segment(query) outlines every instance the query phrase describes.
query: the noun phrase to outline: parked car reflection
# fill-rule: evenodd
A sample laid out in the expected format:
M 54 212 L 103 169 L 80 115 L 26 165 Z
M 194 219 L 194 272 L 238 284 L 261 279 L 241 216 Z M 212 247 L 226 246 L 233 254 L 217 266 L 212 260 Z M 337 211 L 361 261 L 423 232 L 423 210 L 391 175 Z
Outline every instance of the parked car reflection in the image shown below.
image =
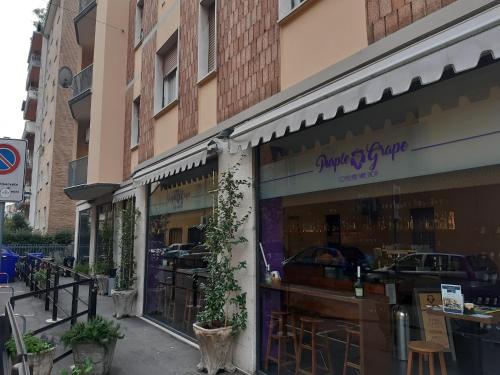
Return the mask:
M 500 296 L 500 291 L 497 284 L 498 276 L 498 268 L 491 258 L 484 254 L 472 255 L 468 256 L 450 253 L 416 253 L 404 256 L 391 265 L 376 270 L 367 276 L 372 281 L 395 280 L 398 287 L 398 298 L 400 302 L 408 302 L 412 300 L 412 296 L 415 288 L 432 288 L 439 289 L 442 283 L 458 284 L 462 286 L 462 290 L 467 300 L 476 300 L 478 296 L 485 297 L 491 295 L 491 299 Z
M 284 261 L 283 264 L 285 268 L 292 265 L 316 265 L 325 267 L 325 276 L 334 276 L 334 274 L 351 275 L 355 274 L 357 266 L 361 266 L 364 273 L 370 270 L 369 264 L 365 254 L 355 247 L 309 247 Z

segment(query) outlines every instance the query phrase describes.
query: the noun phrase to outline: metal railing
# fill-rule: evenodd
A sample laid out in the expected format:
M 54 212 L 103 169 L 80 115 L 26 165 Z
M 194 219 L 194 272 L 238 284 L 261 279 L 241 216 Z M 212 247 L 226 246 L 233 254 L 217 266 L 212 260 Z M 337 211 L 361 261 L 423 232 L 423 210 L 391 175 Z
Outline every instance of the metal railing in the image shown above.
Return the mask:
M 91 89 L 92 85 L 93 69 L 93 65 L 91 64 L 73 77 L 73 85 L 72 83 L 73 91 L 73 98 L 77 96 L 90 89 Z
M 22 259 L 23 263 L 19 270 L 19 274 L 29 288 L 30 292 L 11 297 L 10 302 L 13 308 L 18 301 L 35 297 L 44 298 L 44 305 L 45 311 L 52 311 L 52 317 L 51 322 L 46 325 L 31 332 L 33 335 L 37 335 L 69 322 L 72 326 L 76 324 L 79 317 L 87 316 L 87 321 L 96 317 L 97 297 L 97 287 L 94 279 L 89 276 L 75 272 L 73 269 L 59 265 L 45 259 L 33 257 L 26 257 Z M 59 291 L 71 288 L 71 311 L 67 312 L 62 309 L 59 304 Z M 88 285 L 88 304 L 82 301 L 80 297 L 80 286 Z M 65 273 L 71 276 L 74 281 L 60 285 L 60 275 Z M 72 353 L 71 349 L 54 358 L 55 363 Z M 44 275 L 43 280 L 35 280 L 35 273 L 41 274 L 40 272 Z M 78 311 L 79 301 L 86 305 L 86 309 Z M 60 311 L 65 317 L 59 318 Z
M 81 12 L 94 3 L 96 3 L 96 0 L 80 0 L 79 5 L 79 11 Z
M 41 63 L 41 59 L 40 55 L 36 54 L 32 54 L 30 57 L 29 62 L 29 68 L 33 67 L 34 66 L 39 67 Z
M 13 368 L 15 368 L 20 375 L 30 375 L 30 371 L 28 363 L 28 353 L 25 346 L 23 338 L 24 330 L 20 330 L 16 320 L 16 314 L 14 314 L 14 310 L 11 302 L 7 302 L 5 309 L 5 315 L 0 316 L 0 356 L 1 354 L 0 363 L 0 370 L 2 375 L 10 375 L 12 371 L 7 367 L 7 363 L 2 360 L 6 357 L 3 355 L 5 342 L 11 337 L 14 339 L 17 354 Z
M 33 100 L 37 100 L 38 96 L 38 89 L 33 87 L 29 87 L 27 96 L 28 100 L 32 99 Z
M 68 173 L 68 187 L 76 186 L 81 185 L 85 185 L 87 182 L 87 177 L 88 157 L 84 157 L 79 159 L 71 161 L 69 164 Z

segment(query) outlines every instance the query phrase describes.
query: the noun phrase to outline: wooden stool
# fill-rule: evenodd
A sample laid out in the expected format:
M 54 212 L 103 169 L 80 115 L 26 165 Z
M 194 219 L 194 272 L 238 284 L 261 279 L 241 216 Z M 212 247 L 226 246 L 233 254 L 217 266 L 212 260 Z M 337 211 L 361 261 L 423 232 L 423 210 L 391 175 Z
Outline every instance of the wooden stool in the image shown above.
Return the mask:
M 318 333 L 317 329 L 319 324 L 323 323 L 323 320 L 310 317 L 300 317 L 300 328 L 299 341 L 297 351 L 296 374 L 301 373 L 307 375 L 316 375 L 318 369 L 328 372 L 331 372 L 332 368 L 332 362 L 327 337 L 325 337 L 326 343 L 319 343 L 317 339 L 318 337 Z M 303 350 L 311 352 L 311 357 L 312 361 L 311 366 L 311 371 L 301 368 L 302 354 Z M 317 355 L 319 351 L 324 363 L 323 367 L 318 366 Z M 310 334 L 311 338 L 310 343 L 304 343 L 304 334 Z M 328 364 L 324 362 L 324 351 L 326 350 Z M 311 329 L 308 332 L 307 328 Z
M 360 355 L 360 361 L 362 356 L 361 354 L 360 335 L 359 330 L 348 328 L 346 330 L 347 337 L 346 335 L 346 348 L 344 360 L 343 375 L 347 375 L 347 369 L 352 368 L 357 370 L 361 372 L 361 363 L 356 363 L 349 361 L 349 353 L 352 345 L 352 340 L 355 336 L 359 345 Z
M 413 371 L 413 354 L 417 353 L 419 357 L 419 375 L 423 375 L 423 363 L 424 357 L 429 357 L 429 375 L 435 375 L 434 362 L 434 354 L 438 354 L 440 363 L 441 375 L 447 375 L 447 371 L 444 356 L 444 347 L 439 344 L 431 342 L 419 341 L 411 341 L 408 345 L 408 356 L 407 375 L 412 375 Z
M 175 286 L 171 284 L 165 284 L 165 295 L 164 306 L 165 316 L 167 320 L 171 320 L 173 321 L 175 317 L 175 294 L 174 290 Z
M 183 323 L 186 329 L 190 329 L 192 325 L 193 321 L 193 315 L 197 316 L 201 309 L 202 305 L 202 301 L 201 294 L 197 293 L 196 299 L 196 303 L 193 303 L 193 290 L 188 290 L 187 292 L 185 305 Z
M 281 368 L 290 364 L 294 364 L 296 361 L 296 348 L 295 325 L 292 325 L 292 331 L 288 333 L 287 326 L 287 317 L 291 313 L 279 311 L 272 311 L 270 317 L 268 333 L 268 341 L 265 362 L 265 370 L 267 371 L 269 367 L 269 361 L 276 362 L 278 369 L 278 374 L 280 374 Z M 273 343 L 277 343 L 277 357 L 272 356 Z M 288 353 L 287 346 L 288 342 L 291 342 L 293 347 L 293 354 Z M 291 361 L 282 361 L 283 357 L 292 359 Z M 285 355 L 283 356 L 283 350 L 285 350 Z

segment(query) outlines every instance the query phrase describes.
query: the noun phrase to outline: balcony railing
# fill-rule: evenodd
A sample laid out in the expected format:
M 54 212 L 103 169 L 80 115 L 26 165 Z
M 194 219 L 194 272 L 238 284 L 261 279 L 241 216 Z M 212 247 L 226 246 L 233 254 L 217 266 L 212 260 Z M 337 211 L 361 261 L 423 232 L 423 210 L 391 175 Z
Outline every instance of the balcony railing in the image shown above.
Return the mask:
M 84 92 L 92 88 L 93 65 L 90 65 L 84 69 L 76 75 L 74 76 L 73 81 L 73 97 L 76 97 Z
M 79 5 L 79 9 L 80 13 L 82 11 L 91 5 L 91 4 L 96 2 L 96 0 L 80 0 Z
M 41 59 L 40 55 L 36 54 L 31 54 L 29 61 L 29 68 L 34 67 L 32 66 L 37 66 L 39 67 L 41 63 Z
M 28 93 L 27 97 L 28 99 L 37 100 L 38 96 L 38 89 L 36 88 L 31 87 L 28 89 Z
M 68 177 L 68 187 L 78 186 L 79 185 L 85 185 L 87 182 L 87 177 L 88 157 L 85 157 L 69 162 Z

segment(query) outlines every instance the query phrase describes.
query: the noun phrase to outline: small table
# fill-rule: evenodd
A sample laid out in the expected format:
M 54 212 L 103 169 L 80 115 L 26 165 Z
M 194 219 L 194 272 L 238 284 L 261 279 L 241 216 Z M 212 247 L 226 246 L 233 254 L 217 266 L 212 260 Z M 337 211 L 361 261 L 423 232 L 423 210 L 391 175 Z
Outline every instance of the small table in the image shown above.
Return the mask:
M 445 318 L 452 319 L 468 321 L 485 324 L 500 324 L 500 311 L 487 314 L 463 314 L 445 313 L 442 308 L 436 307 L 429 307 L 426 311 L 430 314 L 444 316 Z

